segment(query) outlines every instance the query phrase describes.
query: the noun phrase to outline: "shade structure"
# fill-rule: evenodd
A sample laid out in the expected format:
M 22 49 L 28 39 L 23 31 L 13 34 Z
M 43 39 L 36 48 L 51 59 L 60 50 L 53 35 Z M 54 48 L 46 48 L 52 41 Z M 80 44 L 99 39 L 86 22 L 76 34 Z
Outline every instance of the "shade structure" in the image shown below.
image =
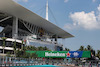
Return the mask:
M 6 13 L 11 16 L 13 16 L 28 22 L 40 27 L 48 31 L 49 32 L 50 32 L 60 37 L 61 38 L 67 38 L 72 37 L 74 36 L 60 28 L 54 24 L 50 22 L 36 14 L 22 6 L 12 0 L 0 0 L 0 12 Z

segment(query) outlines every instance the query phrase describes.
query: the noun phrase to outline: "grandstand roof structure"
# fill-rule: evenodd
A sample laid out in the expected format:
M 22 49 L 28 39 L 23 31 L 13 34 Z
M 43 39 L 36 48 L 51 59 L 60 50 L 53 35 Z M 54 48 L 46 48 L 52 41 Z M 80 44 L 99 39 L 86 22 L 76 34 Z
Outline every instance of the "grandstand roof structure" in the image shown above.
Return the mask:
M 0 0 L 0 12 L 2 12 L 8 14 L 9 16 L 16 17 L 25 21 L 31 23 L 44 29 L 52 33 L 57 35 L 61 38 L 65 38 L 74 37 L 74 36 L 60 28 L 54 24 L 43 18 L 31 11 L 20 5 L 12 0 Z

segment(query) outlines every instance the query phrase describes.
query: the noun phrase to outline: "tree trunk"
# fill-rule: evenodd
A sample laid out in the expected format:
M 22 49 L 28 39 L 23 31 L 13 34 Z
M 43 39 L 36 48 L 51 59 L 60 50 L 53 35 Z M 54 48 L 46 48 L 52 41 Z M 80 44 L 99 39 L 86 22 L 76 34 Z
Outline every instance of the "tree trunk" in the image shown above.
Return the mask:
M 3 49 L 3 65 L 4 63 L 4 47 Z
M 16 50 L 14 50 L 15 60 L 15 64 L 16 62 Z

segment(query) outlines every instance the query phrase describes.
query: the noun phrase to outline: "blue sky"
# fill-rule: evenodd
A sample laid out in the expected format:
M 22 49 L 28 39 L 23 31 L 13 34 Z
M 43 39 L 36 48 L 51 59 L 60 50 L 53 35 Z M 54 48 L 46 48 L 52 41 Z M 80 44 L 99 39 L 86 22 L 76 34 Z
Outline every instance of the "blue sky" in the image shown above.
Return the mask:
M 86 47 L 87 45 L 91 45 L 95 50 L 100 50 L 100 7 L 99 3 L 100 5 L 100 0 L 48 0 L 49 2 L 49 9 L 50 7 L 49 14 L 49 21 L 50 21 L 58 26 L 62 28 L 68 32 L 75 36 L 76 37 L 70 38 L 68 38 L 64 40 L 60 41 L 63 45 L 64 43 L 64 47 L 66 47 L 72 50 L 76 50 L 82 45 Z M 15 0 L 16 2 L 30 10 L 36 13 L 44 18 L 45 18 L 45 8 L 46 0 Z M 56 19 L 56 23 L 55 20 L 52 15 L 52 12 Z

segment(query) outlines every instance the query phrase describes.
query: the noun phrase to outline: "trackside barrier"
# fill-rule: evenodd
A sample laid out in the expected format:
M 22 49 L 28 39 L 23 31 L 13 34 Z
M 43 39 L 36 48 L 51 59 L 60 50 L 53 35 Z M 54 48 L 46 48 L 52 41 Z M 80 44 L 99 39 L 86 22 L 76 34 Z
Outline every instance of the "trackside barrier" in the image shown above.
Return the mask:
M 16 63 L 18 64 L 0 64 L 0 67 L 7 67 L 20 66 L 27 66 L 40 65 L 45 65 L 47 64 L 41 64 L 39 63 L 35 64 L 37 63 L 26 64 L 20 63 Z M 100 67 L 100 65 L 99 64 L 95 65 L 91 65 L 93 64 L 89 65 L 80 65 L 76 67 Z M 67 65 L 66 63 L 57 63 L 59 64 L 56 63 L 52 64 L 48 63 L 47 65 Z M 68 66 L 66 66 L 66 67 L 67 67 Z
M 31 66 L 36 64 L 23 64 L 19 63 L 21 64 L 17 63 L 19 64 L 0 64 L 0 67 L 7 67 L 18 66 Z
M 3 60 L 3 58 L 1 55 L 0 57 L 0 67 L 4 67 L 15 66 L 26 66 L 39 65 L 75 65 L 79 67 L 100 67 L 100 59 L 97 63 L 95 60 L 90 60 L 92 61 L 88 60 L 87 61 L 83 63 L 82 60 L 73 59 L 75 60 L 71 59 L 69 63 L 68 59 L 67 61 L 65 57 L 65 61 L 64 59 L 56 60 L 58 59 L 48 59 L 44 58 L 46 59 L 40 58 L 33 59 L 27 58 L 20 58 L 10 57 L 6 57 L 5 56 Z M 4 62 L 2 61 L 4 60 Z

